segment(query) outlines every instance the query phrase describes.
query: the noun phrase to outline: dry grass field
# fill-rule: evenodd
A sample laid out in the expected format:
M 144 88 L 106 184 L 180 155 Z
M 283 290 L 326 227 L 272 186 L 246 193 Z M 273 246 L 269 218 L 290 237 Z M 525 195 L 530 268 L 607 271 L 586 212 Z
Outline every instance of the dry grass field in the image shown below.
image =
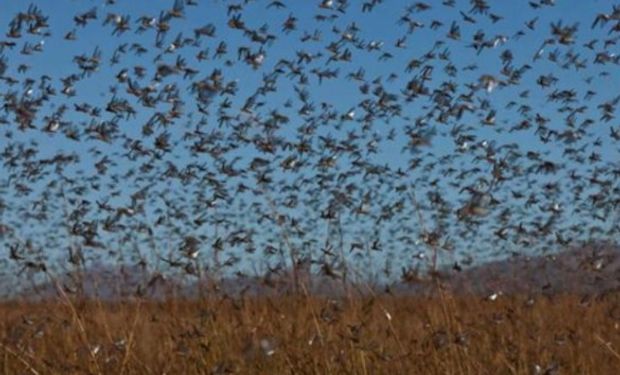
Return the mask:
M 199 301 L 176 300 L 163 302 L 130 301 L 113 303 L 97 301 L 33 302 L 5 302 L 0 307 L 0 370 L 3 374 L 383 374 L 617 374 L 620 369 L 620 296 L 613 294 L 595 298 L 572 295 L 542 296 L 499 296 L 495 299 L 457 296 L 442 293 L 435 297 L 382 296 L 333 299 L 314 297 L 293 297 L 215 298 Z

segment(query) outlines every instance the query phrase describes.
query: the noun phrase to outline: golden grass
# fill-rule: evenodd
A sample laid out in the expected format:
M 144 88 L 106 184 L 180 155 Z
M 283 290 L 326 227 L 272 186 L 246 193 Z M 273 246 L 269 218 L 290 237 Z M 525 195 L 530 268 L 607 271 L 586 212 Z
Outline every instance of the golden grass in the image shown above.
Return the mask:
M 474 297 L 443 295 L 436 298 L 389 296 L 332 300 L 318 297 L 262 297 L 238 299 L 216 298 L 202 301 L 132 302 L 105 303 L 100 301 L 73 302 L 71 306 L 58 302 L 6 302 L 0 305 L 0 374 L 7 374 L 384 374 L 614 374 L 620 372 L 620 296 L 612 295 L 585 302 L 578 296 L 537 297 L 533 300 L 525 297 L 501 297 L 493 302 Z

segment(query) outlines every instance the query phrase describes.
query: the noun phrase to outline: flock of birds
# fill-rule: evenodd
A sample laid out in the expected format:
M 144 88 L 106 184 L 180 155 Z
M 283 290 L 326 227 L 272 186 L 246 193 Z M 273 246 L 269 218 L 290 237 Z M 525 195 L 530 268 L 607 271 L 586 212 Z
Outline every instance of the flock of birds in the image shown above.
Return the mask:
M 272 1 L 247 0 L 225 1 L 176 0 L 158 9 L 151 3 L 138 11 L 116 0 L 102 0 L 94 4 L 70 1 L 49 17 L 51 2 L 25 5 L 9 19 L 0 43 L 0 238 L 3 272 L 33 275 L 109 263 L 132 264 L 161 275 L 275 274 L 303 265 L 332 278 L 410 279 L 419 272 L 448 266 L 457 271 L 473 263 L 501 257 L 545 253 L 586 241 L 615 239 L 620 234 L 620 122 L 615 118 L 620 100 L 619 76 L 620 5 L 598 1 L 592 14 L 561 14 L 555 0 L 523 1 L 522 14 L 501 14 L 506 6 L 485 0 L 399 1 L 366 0 Z M 562 19 L 578 16 L 578 23 Z

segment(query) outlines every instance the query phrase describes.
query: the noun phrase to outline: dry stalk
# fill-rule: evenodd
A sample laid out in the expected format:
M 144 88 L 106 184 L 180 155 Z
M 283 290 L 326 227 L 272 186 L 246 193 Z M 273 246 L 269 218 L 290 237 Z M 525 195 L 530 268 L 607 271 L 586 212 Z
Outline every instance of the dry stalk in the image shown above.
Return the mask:
M 39 375 L 40 373 L 25 359 L 16 352 L 11 349 L 5 345 L 1 343 L 0 342 L 0 347 L 7 353 L 12 355 L 13 356 L 26 367 L 29 372 L 34 375 Z
M 135 332 L 138 320 L 140 316 L 141 308 L 141 300 L 138 300 L 137 307 L 136 305 L 136 310 L 127 342 L 123 359 L 121 366 L 120 375 L 124 375 L 129 358 L 134 340 Z
M 95 366 L 97 374 L 103 374 L 95 354 L 90 348 L 90 344 L 86 330 L 83 322 L 73 303 L 69 297 L 65 292 L 60 284 L 57 279 L 53 276 L 49 270 L 45 272 L 55 286 L 63 301 L 69 308 L 78 327 L 78 330 L 83 343 L 86 347 L 89 355 Z

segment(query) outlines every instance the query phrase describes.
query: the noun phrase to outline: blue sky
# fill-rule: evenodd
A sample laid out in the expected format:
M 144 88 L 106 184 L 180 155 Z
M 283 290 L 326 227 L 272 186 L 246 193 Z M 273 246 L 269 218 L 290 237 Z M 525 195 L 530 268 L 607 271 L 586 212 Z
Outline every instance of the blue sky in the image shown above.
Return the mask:
M 230 127 L 217 127 L 217 106 L 225 97 L 215 97 L 207 117 L 197 111 L 195 96 L 189 90 L 193 80 L 175 76 L 158 83 L 151 81 L 157 63 L 173 64 L 179 56 L 198 72 L 195 81 L 206 77 L 215 69 L 221 69 L 226 82 L 234 81 L 239 86 L 228 113 L 242 119 L 266 117 L 274 109 L 291 119 L 276 134 L 291 142 L 308 119 L 296 113 L 300 106 L 294 89 L 297 84 L 283 74 L 277 78 L 277 90 L 264 98 L 265 104 L 248 115 L 240 108 L 282 59 L 295 59 L 298 52 L 323 53 L 304 67 L 309 79 L 306 89 L 317 109 L 324 103 L 340 115 L 354 109 L 354 121 L 331 121 L 319 126 L 311 141 L 318 145 L 320 136 L 328 136 L 340 141 L 355 133 L 362 145 L 377 140 L 377 153 L 362 155 L 371 165 L 407 170 L 412 157 L 424 156 L 425 162 L 450 154 L 454 159 L 439 162 L 440 167 L 452 163 L 456 169 L 482 168 L 470 178 L 489 178 L 489 164 L 476 164 L 476 152 L 459 152 L 450 131 L 457 126 L 471 127 L 477 143 L 485 141 L 496 146 L 516 143 L 523 154 L 531 150 L 566 166 L 555 176 L 517 176 L 495 192 L 495 197 L 514 212 L 510 230 L 520 223 L 548 217 L 540 210 L 524 209 L 521 201 L 510 202 L 511 191 L 538 192 L 547 181 L 556 181 L 567 190 L 554 197 L 541 199 L 540 207 L 560 201 L 566 210 L 556 228 L 570 238 L 570 225 L 617 225 L 617 212 L 607 212 L 609 220 L 603 224 L 573 212 L 578 206 L 569 193 L 571 185 L 566 176 L 571 167 L 589 175 L 595 166 L 570 160 L 563 152 L 570 146 L 555 141 L 543 143 L 535 130 L 508 132 L 512 127 L 539 114 L 549 119 L 548 127 L 562 133 L 566 128 L 562 105 L 546 100 L 551 91 L 575 89 L 587 109 L 575 115 L 577 125 L 587 117 L 596 121 L 575 145 L 595 149 L 602 157 L 601 165 L 618 162 L 618 143 L 609 137 L 609 126 L 618 126 L 618 121 L 602 122 L 599 104 L 614 99 L 620 86 L 617 64 L 592 64 L 595 53 L 605 51 L 602 40 L 613 38 L 606 28 L 589 28 L 598 13 L 610 12 L 614 1 L 555 1 L 556 5 L 533 10 L 527 1 L 491 2 L 491 13 L 504 17 L 495 24 L 487 16 L 467 13 L 471 7 L 468 1 L 457 1 L 454 9 L 429 1 L 433 8 L 410 16 L 424 25 L 407 36 L 407 26 L 398 22 L 407 6 L 416 2 L 392 1 L 378 4 L 372 13 L 363 13 L 359 3 L 351 1 L 345 13 L 319 8 L 321 1 L 284 1 L 288 9 L 266 8 L 268 2 L 256 1 L 245 6 L 241 17 L 252 30 L 265 25 L 276 40 L 263 46 L 248 41 L 240 31 L 228 28 L 227 6 L 235 2 L 199 1 L 196 7 L 186 6 L 184 19 L 174 19 L 160 49 L 156 48 L 154 30 L 136 35 L 137 19 L 143 15 L 156 16 L 172 7 L 173 1 L 118 1 L 111 6 L 103 1 L 32 1 L 49 19 L 49 36 L 27 34 L 16 40 L 17 46 L 2 52 L 8 63 L 7 76 L 16 77 L 21 83 L 11 87 L 0 81 L 1 92 L 22 91 L 22 80 L 48 75 L 58 92 L 63 88 L 60 79 L 77 72 L 74 56 L 91 55 L 97 47 L 103 59 L 98 71 L 76 83 L 76 96 L 68 98 L 59 93 L 43 106 L 33 124 L 42 130 L 46 116 L 63 104 L 69 107 L 62 120 L 83 129 L 89 117 L 73 110 L 73 104 L 87 103 L 104 108 L 113 95 L 109 88 L 117 87 L 117 98 L 126 98 L 138 110 L 134 118 L 119 120 L 121 134 L 151 147 L 154 138 L 141 138 L 142 127 L 156 111 L 166 111 L 171 105 L 161 103 L 154 109 L 143 108 L 125 92 L 126 85 L 114 78 L 124 67 L 141 87 L 151 84 L 160 92 L 167 84 L 176 84 L 184 101 L 182 117 L 166 129 L 156 128 L 156 133 L 169 132 L 173 150 L 155 163 L 158 171 L 172 163 L 181 169 L 191 163 L 203 163 L 214 172 L 218 162 L 207 156 L 191 157 L 184 137 L 202 118 L 204 131 L 230 135 Z M 186 201 L 178 206 L 199 217 L 198 193 L 211 197 L 211 190 L 158 176 L 151 181 L 121 177 L 128 169 L 137 168 L 146 160 L 129 161 L 122 157 L 124 140 L 107 143 L 84 138 L 78 142 L 39 130 L 18 131 L 11 115 L 7 115 L 8 124 L 0 126 L 0 150 L 12 143 L 38 142 L 39 158 L 75 151 L 81 161 L 64 173 L 83 182 L 95 174 L 93 164 L 105 155 L 118 164 L 102 179 L 102 190 L 66 194 L 93 202 L 108 199 L 111 206 L 122 207 L 130 202 L 130 195 L 154 182 L 151 195 Z M 502 62 L 499 56 L 506 51 L 513 53 L 512 67 L 529 66 L 518 85 L 497 88 L 491 92 L 475 91 L 475 105 L 487 104 L 498 113 L 495 127 L 481 125 L 485 109 L 442 124 L 435 113 L 424 127 L 438 131 L 431 144 L 412 154 L 403 150 L 408 140 L 405 129 L 434 105 L 428 96 L 407 103 L 400 91 L 427 66 L 433 67 L 428 86 L 432 91 L 448 80 L 457 85 L 456 94 L 467 94 L 466 84 L 477 84 L 484 73 L 501 78 Z M 382 222 L 349 213 L 343 216 L 347 251 L 353 242 L 371 243 L 378 238 L 386 243 L 386 250 L 363 260 L 380 268 L 387 261 L 408 266 L 418 253 L 428 253 L 428 248 L 419 243 L 420 221 L 406 194 L 406 209 L 391 219 Z M 266 208 L 268 199 L 275 200 L 280 211 L 300 219 L 318 243 L 324 243 L 329 225 L 320 220 L 320 210 L 310 202 L 289 210 L 282 206 L 286 196 L 273 189 L 272 196 L 233 193 L 232 201 L 218 204 L 214 214 L 207 212 L 208 217 L 229 214 L 236 219 L 228 234 L 242 227 L 256 231 L 256 248 L 263 248 L 282 235 L 282 227 L 263 224 L 247 206 Z M 52 173 L 33 184 L 34 192 L 24 197 L 13 197 L 13 183 L 2 193 L 11 208 L 3 214 L 6 221 L 17 222 L 20 241 L 31 238 L 45 248 L 64 248 L 69 240 L 58 229 L 65 215 L 55 208 L 45 221 L 22 218 L 48 182 L 58 178 Z M 507 256 L 512 251 L 531 251 L 520 242 L 497 241 L 499 207 L 485 224 L 472 232 L 463 232 L 465 225 L 451 223 L 447 236 L 457 249 L 442 255 L 450 262 L 472 256 L 479 260 Z M 408 170 L 400 183 L 408 184 L 424 207 L 424 220 L 428 226 L 441 226 L 425 196 L 436 191 L 457 209 L 469 197 L 439 170 Z M 368 129 L 363 128 L 360 85 L 346 76 L 363 68 L 368 83 L 380 77 L 385 90 L 400 96 L 401 116 L 390 119 L 376 119 Z M 354 176 L 349 180 L 360 188 L 354 195 L 355 207 L 366 193 L 372 194 L 373 212 L 381 212 L 381 206 L 399 204 L 402 198 L 392 182 Z M 193 228 L 182 225 L 184 231 L 156 234 L 159 255 L 173 254 L 183 234 L 205 236 L 205 244 L 212 244 L 223 231 L 215 225 Z M 368 47 L 372 42 L 380 48 L 360 50 L 349 44 L 351 62 L 327 61 L 329 43 L 341 40 L 353 24 L 360 30 L 352 33 Z M 539 60 L 533 60 L 545 40 L 551 37 L 550 24 L 560 21 L 565 25 L 578 24 L 577 40 L 571 45 L 546 45 Z M 237 167 L 247 166 L 256 156 L 267 157 L 277 167 L 287 154 L 265 155 L 246 145 L 224 155 L 225 160 L 239 159 Z M 215 37 L 202 37 L 197 46 L 188 46 L 164 53 L 178 34 L 193 38 L 195 29 L 211 23 L 216 27 Z M 102 234 L 101 240 L 120 250 L 111 252 L 114 260 L 135 240 L 139 252 L 150 253 L 140 236 Z M 237 60 L 237 47 L 248 46 L 253 53 L 264 47 L 265 60 L 257 70 Z M 572 53 L 588 60 L 587 69 L 561 68 L 547 58 L 557 50 L 560 58 Z M 102 26 L 107 13 L 130 15 L 131 31 L 112 36 L 112 25 Z M 28 8 L 28 2 L 10 1 L 1 4 L 0 23 L 7 31 L 13 15 Z M 308 178 L 314 182 L 320 170 L 308 168 L 295 173 L 276 170 L 274 182 Z M 471 47 L 472 36 L 481 29 L 485 39 L 506 38 L 496 47 L 477 53 Z M 149 51 L 139 57 L 130 51 L 121 55 L 117 64 L 109 64 L 116 48 L 123 43 L 139 43 Z M 225 58 L 197 61 L 197 52 L 208 49 L 211 56 L 222 40 L 229 46 Z M 84 27 L 74 25 L 73 17 L 96 7 L 98 18 Z M 311 69 L 339 69 L 339 78 L 319 83 Z M 322 210 L 334 192 L 346 190 L 336 182 L 316 196 Z M 144 222 L 155 223 L 162 201 L 147 206 Z M 261 261 L 262 252 L 237 252 L 247 266 Z M 540 76 L 551 74 L 558 79 L 556 86 L 542 89 L 535 83 Z M 240 181 L 253 185 L 252 175 L 224 180 L 230 193 Z M 287 34 L 282 32 L 282 24 L 290 14 L 297 18 L 297 29 Z M 452 20 L 460 24 L 461 41 L 446 38 Z M 354 170 L 351 157 L 339 154 L 338 171 Z M 19 53 L 25 43 L 42 45 L 44 51 L 27 55 Z M 92 209 L 85 216 L 101 224 L 106 214 Z M 322 41 L 302 43 L 300 37 L 317 31 Z M 316 14 L 338 14 L 336 21 L 316 22 Z M 405 71 L 412 58 L 424 61 L 420 70 Z M 131 70 L 138 65 L 146 69 L 146 79 L 137 79 Z M 450 62 L 439 57 L 424 63 L 426 53 L 439 55 L 447 50 Z M 450 78 L 443 69 L 451 62 L 459 72 Z M 553 248 L 546 237 L 531 249 Z M 476 18 L 476 24 L 464 22 L 459 9 Z M 601 39 L 592 51 L 582 46 L 594 38 Z M 63 36 L 74 29 L 78 40 L 66 41 Z M 597 92 L 590 101 L 583 101 L 583 94 L 589 90 Z M 396 41 L 406 35 L 406 47 L 395 48 Z M 443 24 L 434 31 L 429 27 L 435 19 Z M 524 25 L 537 17 L 534 31 Z M 26 73 L 16 72 L 21 64 L 29 66 Z M 260 129 L 251 127 L 248 134 L 260 135 Z M 612 45 L 605 50 L 617 54 L 618 46 Z M 100 121 L 113 118 L 103 110 Z M 389 53 L 392 58 L 380 60 L 382 53 Z M 396 239 L 408 236 L 415 239 L 410 242 Z M 392 128 L 397 137 L 386 139 Z M 11 141 L 4 135 L 7 131 L 14 133 Z M 476 63 L 477 70 L 462 69 Z M 65 202 L 68 211 L 76 205 Z M 94 146 L 101 154 L 89 152 Z M 592 144 L 600 137 L 600 147 Z M 284 106 L 290 98 L 293 107 Z M 448 220 L 457 221 L 453 212 Z

